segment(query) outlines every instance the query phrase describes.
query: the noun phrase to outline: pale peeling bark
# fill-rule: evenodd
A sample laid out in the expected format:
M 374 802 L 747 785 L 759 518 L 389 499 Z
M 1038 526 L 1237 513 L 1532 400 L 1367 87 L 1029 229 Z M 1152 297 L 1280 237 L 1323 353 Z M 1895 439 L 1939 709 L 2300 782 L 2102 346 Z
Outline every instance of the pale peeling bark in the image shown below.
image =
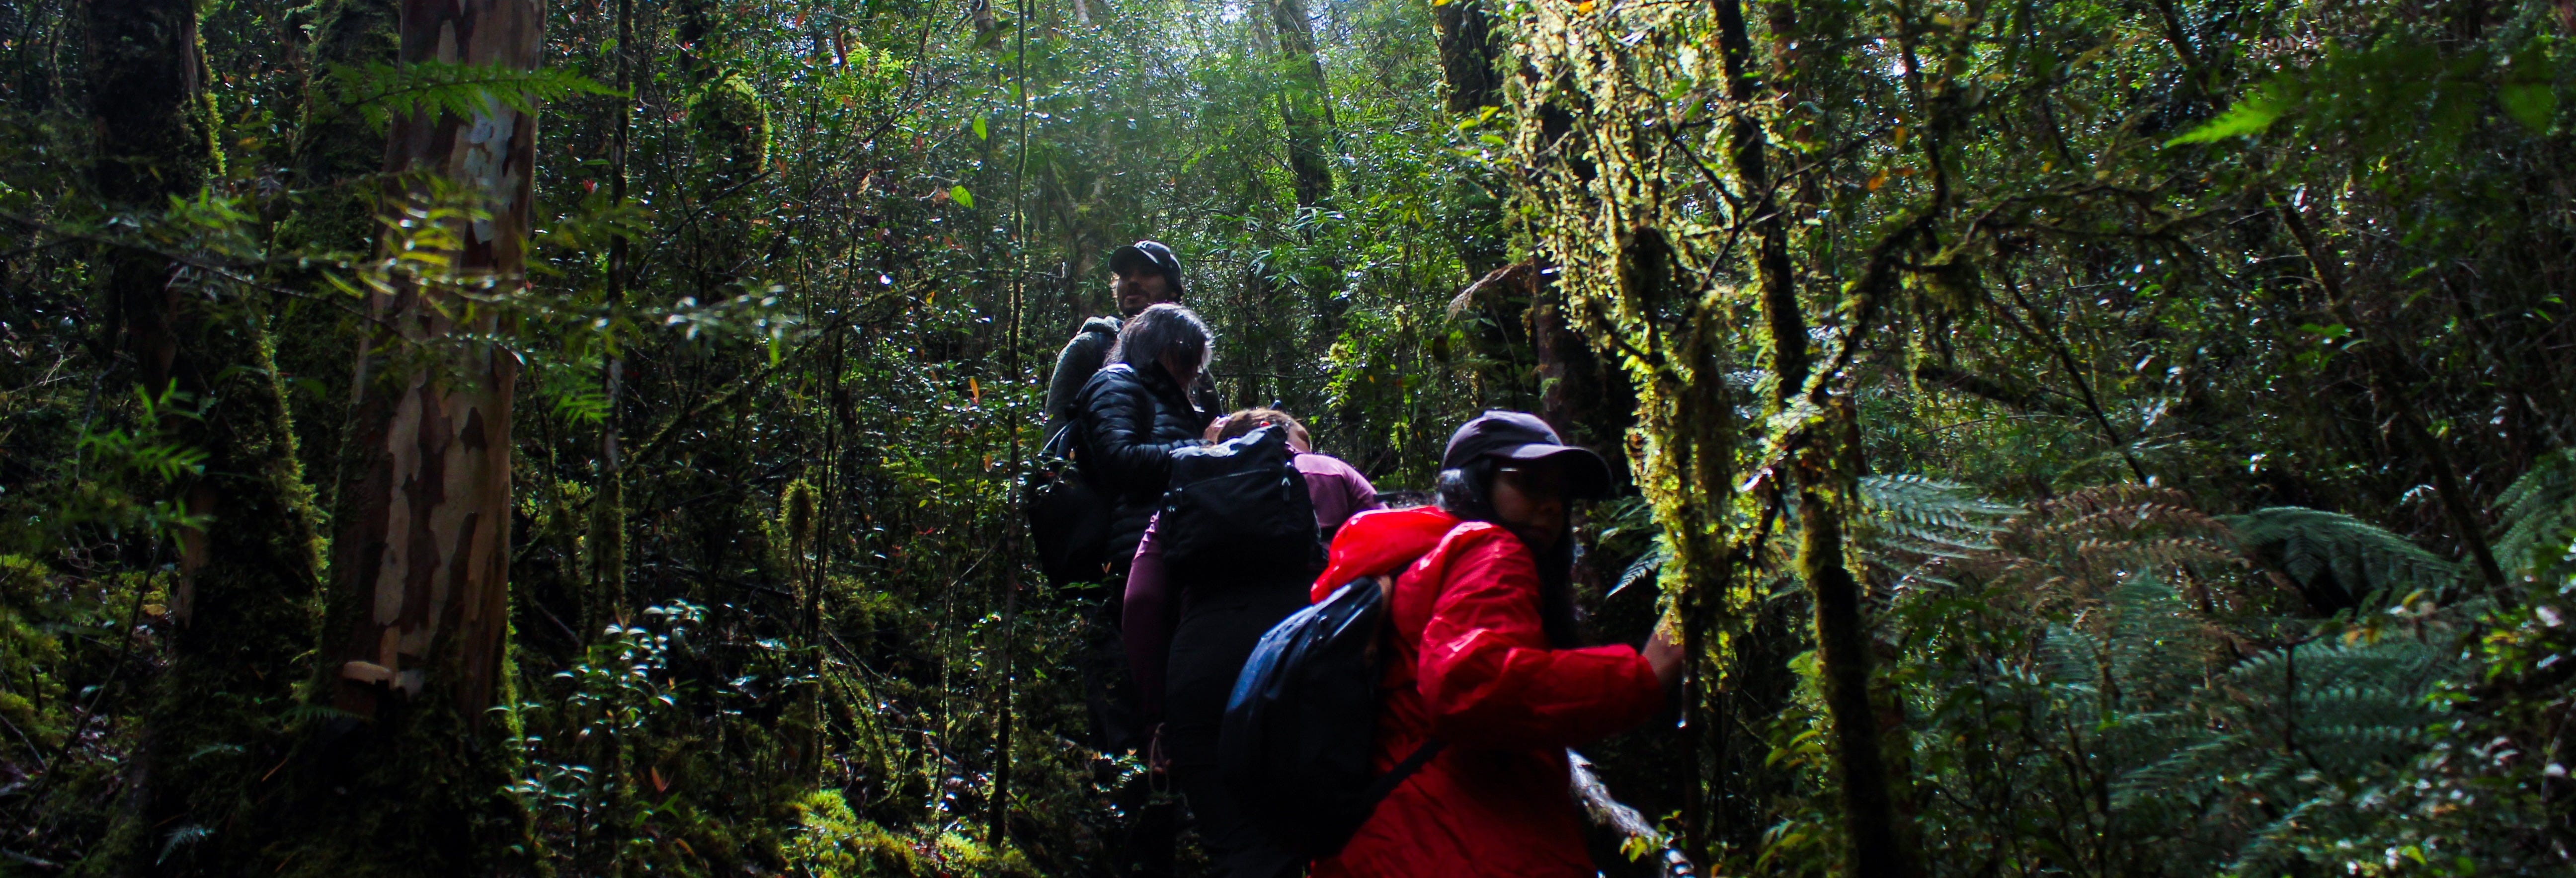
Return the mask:
M 335 576 L 364 606 L 351 614 L 339 657 L 342 708 L 365 714 L 386 687 L 412 698 L 435 683 L 459 711 L 478 712 L 492 704 L 507 632 L 512 391 L 521 364 L 515 353 L 487 342 L 455 340 L 462 334 L 484 335 L 500 330 L 497 314 L 468 300 L 463 291 L 506 294 L 524 284 L 524 251 L 532 198 L 535 117 L 492 102 L 471 117 L 419 114 L 396 119 L 388 140 L 386 171 L 403 179 L 397 205 L 416 216 L 444 193 L 460 193 L 479 214 L 456 224 L 450 277 L 403 279 L 378 289 L 369 305 L 379 331 L 362 346 L 356 390 L 367 468 L 352 496 Z M 542 9 L 527 0 L 406 0 L 401 20 L 402 60 L 534 69 L 539 61 Z M 398 363 L 408 374 L 371 380 L 369 370 Z
M 297 795 L 281 806 L 298 839 L 279 848 L 284 875 L 504 875 L 530 872 L 533 847 L 525 808 L 508 789 L 519 778 L 520 758 L 508 664 L 513 389 L 522 362 L 500 342 L 511 330 L 498 306 L 524 288 L 536 118 L 487 99 L 482 113 L 398 116 L 387 138 L 385 213 L 405 219 L 383 249 L 396 266 L 374 285 L 352 388 L 354 464 L 344 481 L 317 695 L 346 714 L 315 725 Z M 539 60 L 543 8 L 532 0 L 403 0 L 400 59 L 533 70 Z

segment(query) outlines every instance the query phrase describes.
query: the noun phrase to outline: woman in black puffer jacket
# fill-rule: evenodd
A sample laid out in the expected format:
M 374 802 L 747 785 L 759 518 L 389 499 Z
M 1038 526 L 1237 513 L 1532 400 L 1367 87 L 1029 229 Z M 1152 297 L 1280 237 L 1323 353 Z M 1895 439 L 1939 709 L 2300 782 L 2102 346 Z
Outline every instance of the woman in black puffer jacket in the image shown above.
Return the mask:
M 1126 322 L 1105 366 L 1094 375 L 1076 396 L 1083 447 L 1083 472 L 1114 504 L 1109 551 L 1117 578 L 1121 580 L 1144 530 L 1166 490 L 1173 450 L 1203 443 L 1202 436 L 1213 415 L 1194 406 L 1185 391 L 1204 367 L 1213 339 L 1205 324 L 1189 309 L 1172 303 L 1152 306 Z
M 1185 391 L 1205 365 L 1214 338 L 1205 325 L 1189 308 L 1158 303 L 1125 322 L 1104 366 L 1082 388 L 1075 398 L 1081 471 L 1096 491 L 1114 503 L 1108 551 L 1112 564 L 1106 594 L 1086 627 L 1084 653 L 1080 661 L 1097 747 L 1112 754 L 1145 746 L 1120 634 L 1125 580 L 1137 545 L 1166 488 L 1174 450 L 1199 444 L 1212 416 L 1194 405 Z M 1167 844 L 1159 855 L 1169 857 Z

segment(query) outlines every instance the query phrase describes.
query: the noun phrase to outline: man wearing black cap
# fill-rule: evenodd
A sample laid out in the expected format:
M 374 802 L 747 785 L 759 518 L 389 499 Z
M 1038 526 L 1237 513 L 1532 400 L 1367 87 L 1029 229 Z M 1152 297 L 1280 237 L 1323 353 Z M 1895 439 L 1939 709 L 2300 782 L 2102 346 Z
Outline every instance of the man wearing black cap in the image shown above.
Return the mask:
M 1179 304 L 1184 292 L 1183 274 L 1175 253 L 1163 243 L 1145 240 L 1113 250 L 1107 262 L 1114 276 L 1112 291 L 1120 315 L 1089 318 L 1062 350 L 1050 379 L 1046 399 L 1046 441 L 1051 447 L 1062 434 L 1082 421 L 1077 409 L 1083 388 L 1104 366 L 1125 323 L 1158 304 Z M 1084 625 L 1078 664 L 1092 711 L 1094 744 L 1111 753 L 1134 746 L 1133 703 L 1118 622 L 1122 587 L 1113 579 L 1109 597 Z M 1178 815 L 1173 804 L 1150 802 L 1151 782 L 1124 785 L 1112 797 L 1129 817 L 1111 854 L 1116 872 L 1151 876 L 1171 874 Z M 1213 385 L 1202 371 L 1182 393 L 1203 413 L 1217 408 Z M 1126 542 L 1132 552 L 1134 534 Z
M 1049 382 L 1045 405 L 1047 423 L 1044 435 L 1050 441 L 1074 420 L 1074 399 L 1084 384 L 1103 366 L 1107 353 L 1114 344 L 1123 319 L 1132 317 L 1155 304 L 1180 302 L 1184 289 L 1181 267 L 1172 249 L 1159 242 L 1144 240 L 1115 249 L 1107 261 L 1114 277 L 1112 289 L 1120 317 L 1090 317 L 1062 350 Z M 1216 408 L 1211 385 L 1202 375 L 1201 382 L 1190 389 L 1190 396 L 1204 409 Z

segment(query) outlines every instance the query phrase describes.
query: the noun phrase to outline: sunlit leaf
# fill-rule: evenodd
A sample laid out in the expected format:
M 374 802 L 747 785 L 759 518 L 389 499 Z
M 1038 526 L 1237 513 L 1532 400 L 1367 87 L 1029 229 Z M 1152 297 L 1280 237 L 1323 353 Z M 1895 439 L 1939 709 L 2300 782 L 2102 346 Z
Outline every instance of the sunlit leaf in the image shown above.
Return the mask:
M 2266 87 L 2248 95 L 2212 121 L 2166 142 L 2166 146 L 2216 142 L 2230 137 L 2255 135 L 2263 132 L 2286 112 L 2292 104 L 2276 88 Z

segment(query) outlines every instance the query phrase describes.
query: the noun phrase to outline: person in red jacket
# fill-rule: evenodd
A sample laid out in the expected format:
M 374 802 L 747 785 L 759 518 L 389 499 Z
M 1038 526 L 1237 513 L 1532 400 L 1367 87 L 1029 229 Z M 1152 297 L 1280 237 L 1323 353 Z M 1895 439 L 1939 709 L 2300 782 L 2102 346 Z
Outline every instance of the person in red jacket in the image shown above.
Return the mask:
M 1363 513 L 1347 522 L 1332 544 L 1328 567 L 1310 592 L 1318 602 L 1355 578 L 1392 576 L 1390 619 L 1395 643 L 1377 735 L 1376 769 L 1384 773 L 1428 739 L 1446 742 L 1444 750 L 1387 795 L 1340 853 L 1312 864 L 1314 878 L 1430 878 L 1434 876 L 1592 876 L 1564 749 L 1644 723 L 1663 708 L 1666 689 L 1680 672 L 1682 651 L 1667 627 L 1640 650 L 1624 645 L 1577 648 L 1570 580 L 1572 547 L 1566 509 L 1569 499 L 1598 498 L 1610 487 L 1608 465 L 1592 451 L 1565 445 L 1542 420 L 1525 413 L 1490 411 L 1457 430 L 1444 453 L 1436 507 Z

